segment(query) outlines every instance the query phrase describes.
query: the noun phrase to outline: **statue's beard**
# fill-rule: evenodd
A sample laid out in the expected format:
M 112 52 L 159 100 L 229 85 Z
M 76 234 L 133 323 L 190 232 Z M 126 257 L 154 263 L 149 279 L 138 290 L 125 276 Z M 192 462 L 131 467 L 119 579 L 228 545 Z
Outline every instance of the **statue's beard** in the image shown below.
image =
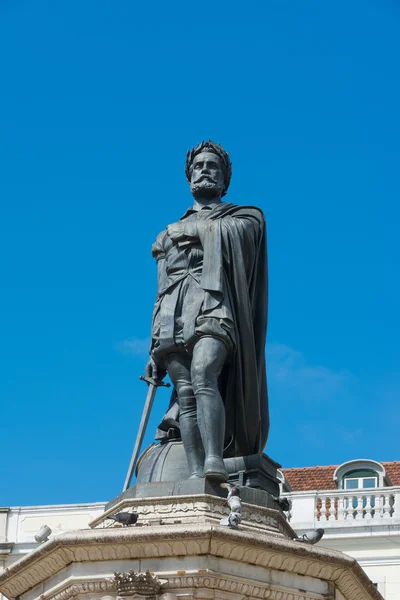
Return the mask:
M 223 191 L 223 187 L 217 183 L 207 180 L 203 180 L 203 181 L 196 183 L 191 184 L 191 192 L 194 198 L 205 198 L 210 199 L 221 196 Z

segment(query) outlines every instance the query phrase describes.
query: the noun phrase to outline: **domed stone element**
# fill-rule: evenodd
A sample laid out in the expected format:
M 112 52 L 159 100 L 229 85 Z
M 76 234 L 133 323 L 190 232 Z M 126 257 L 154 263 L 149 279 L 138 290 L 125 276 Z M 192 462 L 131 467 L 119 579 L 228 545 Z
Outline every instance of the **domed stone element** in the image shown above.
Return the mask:
M 175 482 L 188 479 L 189 474 L 188 465 L 184 448 L 181 440 L 173 440 L 166 443 L 153 443 L 141 454 L 136 473 L 137 483 Z M 249 456 L 224 459 L 225 467 L 229 475 L 229 482 L 237 485 L 256 488 L 264 490 L 275 496 L 279 496 L 279 488 L 276 475 L 280 465 L 263 453 Z M 124 494 L 129 494 L 129 489 Z
M 175 481 L 187 479 L 189 476 L 187 458 L 181 441 L 171 441 L 167 443 L 152 443 L 142 454 L 139 461 L 136 474 L 137 479 L 137 483 L 157 482 L 166 481 Z

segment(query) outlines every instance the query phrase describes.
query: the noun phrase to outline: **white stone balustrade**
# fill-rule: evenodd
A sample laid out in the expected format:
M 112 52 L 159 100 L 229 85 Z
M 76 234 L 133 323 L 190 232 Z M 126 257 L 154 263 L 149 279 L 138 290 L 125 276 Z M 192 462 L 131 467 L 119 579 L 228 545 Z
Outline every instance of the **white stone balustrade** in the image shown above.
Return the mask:
M 314 505 L 314 514 L 315 522 L 341 527 L 352 524 L 353 525 L 359 523 L 364 525 L 368 522 L 400 520 L 400 506 L 396 505 L 396 501 L 399 498 L 398 493 L 398 488 L 380 488 L 372 490 L 341 490 L 322 492 L 315 492 Z
M 351 490 L 311 491 L 285 493 L 281 495 L 291 499 L 291 510 L 289 515 L 291 527 L 301 530 L 315 526 L 339 528 L 366 525 L 372 526 L 380 524 L 385 525 L 400 525 L 400 487 L 380 487 L 382 488 Z

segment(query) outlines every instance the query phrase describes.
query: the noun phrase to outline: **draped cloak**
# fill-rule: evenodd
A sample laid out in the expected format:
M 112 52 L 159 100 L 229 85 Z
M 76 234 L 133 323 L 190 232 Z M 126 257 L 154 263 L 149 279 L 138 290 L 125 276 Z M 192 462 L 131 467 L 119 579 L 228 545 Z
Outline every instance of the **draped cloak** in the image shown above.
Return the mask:
M 269 426 L 269 417 L 265 357 L 268 293 L 267 261 L 265 220 L 261 210 L 251 206 L 239 206 L 229 203 L 221 203 L 208 210 L 207 218 L 196 231 L 203 249 L 203 266 L 199 285 L 204 290 L 203 315 L 212 314 L 224 303 L 224 295 L 228 294 L 235 330 L 235 347 L 220 376 L 219 387 L 224 402 L 226 419 L 224 457 L 245 456 L 262 452 L 267 441 Z M 179 410 L 175 391 L 173 392 L 168 413 L 174 414 L 179 423 Z M 180 221 L 185 220 L 185 214 Z

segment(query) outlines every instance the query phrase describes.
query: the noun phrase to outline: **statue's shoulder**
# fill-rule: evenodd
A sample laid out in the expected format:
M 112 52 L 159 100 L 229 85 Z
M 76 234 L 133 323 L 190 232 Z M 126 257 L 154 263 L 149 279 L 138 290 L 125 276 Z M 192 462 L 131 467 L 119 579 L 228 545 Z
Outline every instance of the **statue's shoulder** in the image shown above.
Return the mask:
M 164 244 L 165 238 L 167 234 L 167 230 L 165 229 L 159 233 L 155 241 L 152 246 L 152 256 L 156 258 L 160 258 L 164 253 Z
M 262 222 L 265 222 L 265 217 L 263 211 L 259 207 L 250 205 L 239 205 L 228 203 L 225 204 L 224 214 L 233 216 L 242 217 L 247 216 L 247 217 L 251 216 Z

